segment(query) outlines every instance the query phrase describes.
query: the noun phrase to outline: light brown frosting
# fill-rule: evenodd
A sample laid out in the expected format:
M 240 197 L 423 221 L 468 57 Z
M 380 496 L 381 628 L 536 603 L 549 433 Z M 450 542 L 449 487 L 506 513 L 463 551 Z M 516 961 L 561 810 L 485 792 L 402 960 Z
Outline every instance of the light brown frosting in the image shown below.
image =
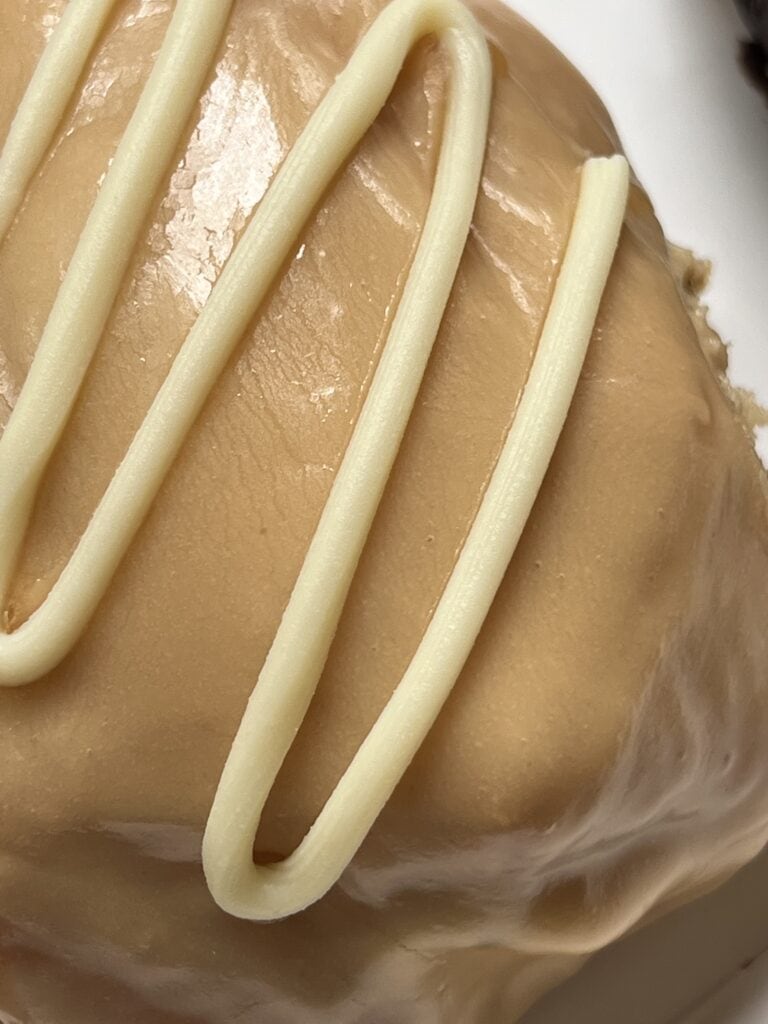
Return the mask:
M 409 422 L 466 246 L 487 146 L 492 73 L 488 43 L 478 22 L 458 0 L 392 0 L 374 20 L 295 142 L 237 244 L 68 560 L 40 606 L 20 625 L 0 630 L 0 687 L 20 687 L 47 675 L 69 654 L 88 626 L 213 387 L 319 202 L 383 109 L 412 46 L 435 35 L 451 66 L 441 144 L 431 199 L 394 317 L 348 444 L 226 760 L 203 838 L 202 861 L 208 887 L 221 908 L 245 920 L 276 920 L 308 908 L 337 883 L 429 733 L 477 640 L 542 485 L 576 390 L 623 227 L 629 184 L 629 167 L 623 155 L 586 161 L 565 253 L 522 396 L 466 539 L 408 668 L 303 840 L 289 856 L 267 864 L 254 864 L 253 845 L 266 801 L 314 696 L 336 634 L 363 549 Z M 67 424 L 146 216 L 231 12 L 231 0 L 178 0 L 155 64 L 96 196 L 0 443 L 0 601 L 5 601 L 43 476 Z M 4 236 L 57 126 L 47 107 L 63 111 L 93 48 L 96 12 L 111 9 L 113 0 L 70 0 L 32 76 L 0 154 L 0 241 Z
M 634 191 L 622 244 L 572 413 L 531 522 L 480 639 L 438 723 L 353 865 L 327 900 L 286 923 L 264 926 L 228 921 L 208 900 L 199 866 L 199 840 L 221 764 L 287 598 L 364 396 L 426 210 L 439 145 L 445 70 L 431 45 L 414 56 L 385 112 L 320 208 L 274 294 L 214 393 L 83 642 L 36 690 L 2 695 L 0 905 L 0 1009 L 23 1020 L 262 1021 L 494 1020 L 512 1016 L 583 957 L 657 907 L 683 898 L 730 872 L 764 842 L 768 552 L 765 485 L 746 435 L 712 377 L 670 272 L 666 248 L 642 192 Z M 470 242 L 406 439 L 362 562 L 316 699 L 265 814 L 256 850 L 267 857 L 292 850 L 355 751 L 414 651 L 473 516 L 522 390 L 566 242 L 582 162 L 616 147 L 602 110 L 573 70 L 526 26 L 493 8 L 483 16 L 493 38 L 496 78 L 489 152 Z M 275 3 L 239 4 L 188 142 L 157 206 L 39 500 L 12 595 L 11 628 L 38 606 L 70 553 L 230 250 L 277 167 L 380 4 Z M 125 3 L 97 52 L 83 91 L 0 254 L 0 386 L 11 407 L 80 229 L 167 24 L 167 4 Z M 51 5 L 11 1 L 0 46 L 0 124 L 7 126 L 40 51 Z

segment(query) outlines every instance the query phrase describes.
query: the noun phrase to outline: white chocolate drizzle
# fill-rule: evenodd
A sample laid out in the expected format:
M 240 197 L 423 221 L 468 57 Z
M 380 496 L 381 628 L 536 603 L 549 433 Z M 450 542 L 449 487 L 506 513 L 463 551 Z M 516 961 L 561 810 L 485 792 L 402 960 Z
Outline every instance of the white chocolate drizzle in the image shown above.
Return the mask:
M 54 668 L 82 635 L 213 386 L 325 189 L 381 111 L 409 51 L 421 37 L 436 33 L 450 60 L 451 76 L 442 146 L 424 228 L 382 356 L 283 617 L 235 737 L 209 816 L 203 843 L 203 867 L 213 899 L 228 913 L 255 920 L 275 919 L 300 911 L 324 895 L 350 862 L 438 715 L 475 642 L 535 501 L 570 407 L 618 242 L 627 199 L 628 167 L 623 157 L 589 160 L 582 170 L 578 202 L 561 269 L 523 396 L 471 530 L 420 644 L 392 696 L 301 844 L 285 861 L 256 866 L 251 851 L 264 804 L 313 697 L 359 560 L 410 416 L 460 262 L 475 205 L 488 128 L 492 73 L 487 45 L 477 22 L 457 0 L 393 0 L 375 20 L 290 151 L 217 282 L 64 570 L 39 609 L 14 631 L 0 635 L 0 686 L 23 686 Z M 42 476 L 66 424 L 141 230 L 225 29 L 232 0 L 179 0 L 158 58 L 82 233 L 21 393 L 0 442 L 0 595 L 6 595 Z M 0 157 L 0 240 L 10 227 L 31 177 L 43 157 L 114 0 L 72 0 L 38 66 Z

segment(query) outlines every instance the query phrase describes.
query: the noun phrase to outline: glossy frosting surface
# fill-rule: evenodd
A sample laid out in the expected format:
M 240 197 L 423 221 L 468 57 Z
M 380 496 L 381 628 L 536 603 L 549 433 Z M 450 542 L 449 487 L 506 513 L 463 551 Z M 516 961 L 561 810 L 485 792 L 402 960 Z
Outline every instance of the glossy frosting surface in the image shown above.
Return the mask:
M 355 862 L 326 902 L 280 925 L 230 922 L 209 903 L 198 861 L 200 837 L 220 769 L 343 453 L 399 296 L 428 202 L 441 137 L 446 68 L 428 43 L 410 60 L 394 97 L 325 201 L 210 400 L 83 642 L 34 692 L 1 695 L 0 1008 L 23 1021 L 271 1021 L 493 1020 L 513 1014 L 590 952 L 651 910 L 711 884 L 757 850 L 765 838 L 768 551 L 765 486 L 744 430 L 734 418 L 702 354 L 646 198 L 634 189 L 627 225 L 574 407 L 530 525 L 472 657 L 438 723 Z M 324 801 L 412 656 L 460 548 L 522 391 L 565 245 L 582 162 L 616 147 L 603 110 L 572 69 L 526 26 L 493 7 L 482 15 L 494 43 L 495 99 L 482 189 L 465 257 L 408 433 L 358 573 L 316 700 L 263 819 L 257 854 L 289 853 Z M 74 545 L 227 257 L 280 162 L 380 3 L 239 3 L 202 102 L 134 260 L 66 435 L 48 474 L 13 589 L 10 626 L 38 607 Z M 74 106 L 0 254 L 0 389 L 11 408 L 87 212 L 167 26 L 167 3 L 120 3 Z M 7 128 L 60 4 L 6 0 L 0 46 L 0 130 Z

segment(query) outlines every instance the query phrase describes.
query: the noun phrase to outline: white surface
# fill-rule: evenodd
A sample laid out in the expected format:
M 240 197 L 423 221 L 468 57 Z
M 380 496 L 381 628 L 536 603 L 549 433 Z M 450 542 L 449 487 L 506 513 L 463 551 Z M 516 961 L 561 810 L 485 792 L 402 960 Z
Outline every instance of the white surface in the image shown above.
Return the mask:
M 632 163 L 650 194 L 669 238 L 714 261 L 713 279 L 707 296 L 714 325 L 732 345 L 731 362 L 733 381 L 754 390 L 768 405 L 768 99 L 747 82 L 738 62 L 739 40 L 746 37 L 730 0 L 511 0 L 513 6 L 544 31 L 586 75 L 611 110 Z M 767 854 L 713 896 L 675 914 L 599 955 L 574 979 L 545 1000 L 525 1018 L 525 1024 L 768 1024 L 768 858 Z M 761 432 L 760 451 L 768 459 L 768 431 Z

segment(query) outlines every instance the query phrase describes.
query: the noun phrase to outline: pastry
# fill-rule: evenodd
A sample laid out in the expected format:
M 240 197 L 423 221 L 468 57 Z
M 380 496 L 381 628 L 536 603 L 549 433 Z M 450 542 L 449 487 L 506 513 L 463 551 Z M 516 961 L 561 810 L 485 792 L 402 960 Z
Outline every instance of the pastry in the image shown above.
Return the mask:
M 738 399 L 727 383 L 725 351 L 698 307 L 699 265 L 668 246 L 599 101 L 565 59 L 525 23 L 492 0 L 321 0 L 5 1 L 0 48 L 0 233 L 0 576 L 5 594 L 0 656 L 0 1016 L 30 1024 L 216 1024 L 484 1022 L 517 1019 L 537 997 L 618 935 L 719 883 L 759 851 L 768 837 L 768 486 Z

